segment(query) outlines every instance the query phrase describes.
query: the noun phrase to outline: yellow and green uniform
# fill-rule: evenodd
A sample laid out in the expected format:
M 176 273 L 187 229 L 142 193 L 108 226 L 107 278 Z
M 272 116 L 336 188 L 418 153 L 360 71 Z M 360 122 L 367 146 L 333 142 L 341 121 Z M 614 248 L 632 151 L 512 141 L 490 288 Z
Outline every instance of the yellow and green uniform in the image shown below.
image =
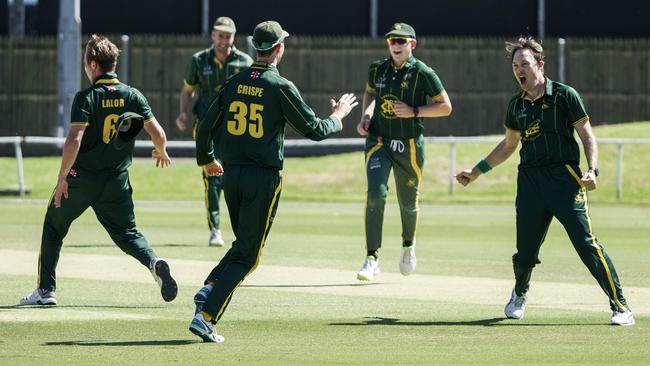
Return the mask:
M 184 83 L 199 94 L 193 108 L 196 118 L 193 129 L 194 135 L 196 130 L 196 124 L 204 115 L 220 89 L 228 78 L 249 67 L 253 61 L 248 55 L 238 50 L 233 46 L 230 55 L 224 65 L 216 58 L 215 45 L 194 54 L 187 66 Z M 203 174 L 203 178 L 205 194 L 205 202 L 209 229 L 219 229 L 220 225 L 219 210 L 219 202 L 221 191 L 221 177 L 209 177 Z
M 132 190 L 127 169 L 131 165 L 134 139 L 119 149 L 112 143 L 118 132 L 116 126 L 119 116 L 126 112 L 133 112 L 143 117 L 145 125 L 155 119 L 146 98 L 136 89 L 120 83 L 115 73 L 106 73 L 95 80 L 92 86 L 76 94 L 71 110 L 71 125 L 86 125 L 78 155 L 72 168 L 67 177 L 68 187 L 68 198 L 62 197 L 60 207 L 55 209 L 52 198 L 49 202 L 43 227 L 38 269 L 39 273 L 38 288 L 55 291 L 56 283 L 56 276 L 55 272 L 63 241 L 72 222 L 90 207 L 115 243 L 126 253 L 132 256 L 144 265 L 148 267 L 156 255 L 147 240 L 137 229 L 133 209 Z
M 247 275 L 253 271 L 259 263 L 261 252 L 275 216 L 281 190 L 280 170 L 284 167 L 284 135 L 286 124 L 290 125 L 302 135 L 313 140 L 322 140 L 342 130 L 341 120 L 332 116 L 325 119 L 317 118 L 311 108 L 305 103 L 296 87 L 289 81 L 281 76 L 275 66 L 256 62 L 252 67 L 229 79 L 199 125 L 196 141 L 197 161 L 200 166 L 212 162 L 215 153 L 209 141 L 215 136 L 219 137 L 219 147 L 224 169 L 223 179 L 224 193 L 232 226 L 236 239 L 221 261 L 206 278 L 206 283 L 213 283 L 214 287 L 202 309 L 216 321 L 221 317 L 229 302 L 234 291 Z
M 402 238 L 405 244 L 411 243 L 415 238 L 419 208 L 418 197 L 424 159 L 423 117 L 399 118 L 394 113 L 395 102 L 399 100 L 410 106 L 424 106 L 444 91 L 443 85 L 434 71 L 412 55 L 399 70 L 394 67 L 390 58 L 376 61 L 370 65 L 367 87 L 375 93 L 375 105 L 365 146 L 365 161 L 368 184 L 365 217 L 366 246 L 369 253 L 381 248 L 384 210 L 388 189 L 388 178 L 393 167 L 402 224 Z
M 581 180 L 582 174 L 579 167 L 580 151 L 574 135 L 574 127 L 589 120 L 580 95 L 572 87 L 547 79 L 544 94 L 535 100 L 528 99 L 524 91 L 510 99 L 506 117 L 505 127 L 521 132 L 520 162 L 517 183 L 516 211 L 517 215 L 517 251 L 513 256 L 513 264 L 516 281 L 515 291 L 519 297 L 528 291 L 530 278 L 535 265 L 540 263 L 538 255 L 552 219 L 556 218 L 564 226 L 575 249 L 583 262 L 608 296 L 612 310 L 625 311 L 627 307 L 618 276 L 613 264 L 593 232 L 588 205 L 588 193 Z

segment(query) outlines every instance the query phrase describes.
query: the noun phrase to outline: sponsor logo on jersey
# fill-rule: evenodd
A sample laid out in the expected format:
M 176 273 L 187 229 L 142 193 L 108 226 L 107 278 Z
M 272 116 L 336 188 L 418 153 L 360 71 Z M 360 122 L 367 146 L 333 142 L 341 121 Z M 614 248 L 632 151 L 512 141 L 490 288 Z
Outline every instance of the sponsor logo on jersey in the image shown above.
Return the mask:
M 117 90 L 114 86 L 110 85 L 108 86 L 106 86 L 107 91 L 110 92 L 115 92 Z
M 386 80 L 385 76 L 381 75 L 383 76 L 378 77 L 376 81 L 375 82 L 375 87 L 378 88 L 384 88 L 385 86 Z
M 524 132 L 524 137 L 523 135 L 524 140 L 529 141 L 535 140 L 537 138 L 541 135 L 541 128 L 540 126 L 541 122 L 538 118 L 537 120 L 533 121 Z
M 383 118 L 390 119 L 394 119 L 398 117 L 395 114 L 395 104 L 398 99 L 397 97 L 391 94 L 386 94 L 381 97 L 382 101 L 380 105 L 380 114 Z
M 214 72 L 213 66 L 207 65 L 203 67 L 202 74 L 205 76 L 212 75 Z
M 251 79 L 256 79 L 260 77 L 261 74 L 262 73 L 256 70 L 253 70 L 250 75 Z

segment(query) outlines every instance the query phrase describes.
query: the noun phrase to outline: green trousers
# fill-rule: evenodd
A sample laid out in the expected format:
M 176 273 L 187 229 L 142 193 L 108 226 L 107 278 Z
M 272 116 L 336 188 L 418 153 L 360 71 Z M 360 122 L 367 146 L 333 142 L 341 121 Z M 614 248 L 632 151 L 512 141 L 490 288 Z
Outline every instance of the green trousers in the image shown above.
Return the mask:
M 92 207 L 98 220 L 121 250 L 132 256 L 148 268 L 150 263 L 157 256 L 146 239 L 136 228 L 132 191 L 127 170 L 115 175 L 101 175 L 73 168 L 68 176 L 68 198 L 61 197 L 61 207 L 55 209 L 52 198 L 49 203 L 44 222 L 38 266 L 38 279 L 37 284 L 39 288 L 54 291 L 56 287 L 56 269 L 63 241 L 73 221 L 81 215 L 88 207 Z
M 539 252 L 553 217 L 557 218 L 565 229 L 576 251 L 587 268 L 609 298 L 611 310 L 625 311 L 627 307 L 618 276 L 613 263 L 593 233 L 592 225 L 589 213 L 587 192 L 580 179 L 581 175 L 579 167 L 566 164 L 548 167 L 520 168 L 518 176 L 516 205 L 517 251 L 513 256 L 513 264 L 516 281 L 515 291 L 519 296 L 527 292 L 533 267 L 540 262 L 538 258 Z
M 418 196 L 421 179 L 421 171 L 424 161 L 424 136 L 406 140 L 392 140 L 370 135 L 366 138 L 365 153 L 365 160 L 367 179 L 367 198 L 365 212 L 365 226 L 366 246 L 368 251 L 373 251 L 381 248 L 384 213 L 384 209 L 388 192 L 388 180 L 391 170 L 394 170 L 394 175 L 397 197 L 401 216 L 403 241 L 411 241 L 415 239 L 419 210 Z
M 217 265 L 206 278 L 205 283 L 213 283 L 213 288 L 202 310 L 211 315 L 215 322 L 220 319 L 228 305 L 236 288 L 240 285 L 244 278 L 255 270 L 260 261 L 261 253 L 275 216 L 281 192 L 281 176 L 277 170 L 252 166 L 225 166 L 223 178 L 224 195 L 227 206 L 233 231 L 236 238 L 231 247 Z
M 222 176 L 208 176 L 201 168 L 204 188 L 204 200 L 206 211 L 207 222 L 210 230 L 216 229 L 220 229 L 220 205 L 219 205 L 222 187 Z M 194 123 L 192 133 L 194 140 L 196 140 L 196 132 L 199 120 L 197 118 Z M 216 147 L 216 142 L 213 140 L 214 153 L 218 155 L 218 150 Z
M 203 182 L 204 184 L 204 197 L 208 225 L 210 230 L 216 229 L 220 229 L 220 207 L 219 203 L 222 189 L 221 184 L 222 177 L 218 176 L 207 176 L 202 169 Z

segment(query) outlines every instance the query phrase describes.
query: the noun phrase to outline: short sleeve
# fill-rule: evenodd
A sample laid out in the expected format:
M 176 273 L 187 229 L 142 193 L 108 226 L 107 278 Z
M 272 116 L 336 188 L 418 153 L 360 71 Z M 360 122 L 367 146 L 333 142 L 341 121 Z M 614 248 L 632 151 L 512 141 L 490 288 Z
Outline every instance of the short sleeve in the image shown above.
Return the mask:
M 421 74 L 424 78 L 424 84 L 425 94 L 431 97 L 437 96 L 443 92 L 444 88 L 441 81 L 435 72 L 435 71 L 430 68 L 426 68 L 421 70 Z
M 131 111 L 139 114 L 144 117 L 144 123 L 150 122 L 154 117 L 149 104 L 145 96 L 137 89 L 133 89 L 133 105 Z
M 193 86 L 197 85 L 199 82 L 197 62 L 197 59 L 194 57 L 192 57 L 186 68 L 185 78 L 184 81 L 186 85 Z
M 567 88 L 567 95 L 566 93 L 568 111 L 569 121 L 573 126 L 586 122 L 589 118 L 588 116 L 582 99 L 575 89 L 571 88 Z
M 376 89 L 376 84 L 375 84 L 377 69 L 379 68 L 374 64 L 372 64 L 369 68 L 367 84 L 370 88 L 375 89 Z
M 88 99 L 88 95 L 84 93 L 78 92 L 75 96 L 72 106 L 71 111 L 71 118 L 70 125 L 80 125 L 89 126 L 91 123 L 91 117 L 92 113 L 91 108 L 91 104 Z
M 519 131 L 519 128 L 515 115 L 516 100 L 514 100 L 509 103 L 506 114 L 504 125 L 506 128 Z

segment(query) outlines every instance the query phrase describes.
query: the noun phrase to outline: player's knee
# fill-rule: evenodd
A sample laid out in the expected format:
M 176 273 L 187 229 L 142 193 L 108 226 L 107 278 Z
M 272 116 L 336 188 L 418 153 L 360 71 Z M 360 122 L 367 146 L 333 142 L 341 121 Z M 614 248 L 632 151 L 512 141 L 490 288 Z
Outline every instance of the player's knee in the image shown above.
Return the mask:
M 367 205 L 369 209 L 373 209 L 384 205 L 388 194 L 388 187 L 385 185 L 380 185 L 373 189 L 368 189 Z

